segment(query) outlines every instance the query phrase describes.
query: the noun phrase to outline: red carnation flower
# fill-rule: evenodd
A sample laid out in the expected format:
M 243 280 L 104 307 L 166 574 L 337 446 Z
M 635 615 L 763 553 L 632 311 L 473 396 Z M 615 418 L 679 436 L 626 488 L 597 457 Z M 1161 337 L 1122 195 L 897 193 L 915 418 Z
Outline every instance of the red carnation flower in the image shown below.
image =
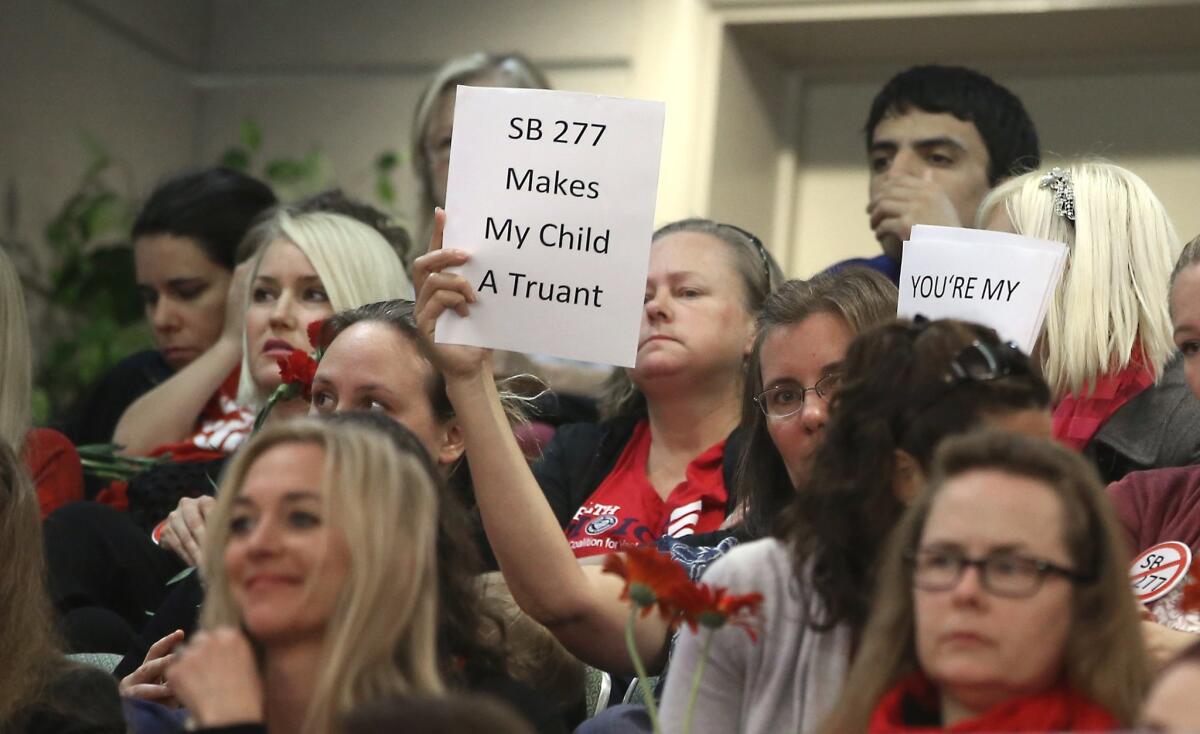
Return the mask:
M 318 320 L 309 323 L 307 327 L 307 335 L 311 346 L 314 351 L 319 352 L 324 348 L 320 341 L 322 327 L 326 320 Z
M 310 401 L 312 384 L 317 369 L 318 363 L 303 350 L 294 349 L 287 357 L 280 357 L 276 360 L 280 370 L 281 382 L 285 385 L 297 388 L 305 401 Z

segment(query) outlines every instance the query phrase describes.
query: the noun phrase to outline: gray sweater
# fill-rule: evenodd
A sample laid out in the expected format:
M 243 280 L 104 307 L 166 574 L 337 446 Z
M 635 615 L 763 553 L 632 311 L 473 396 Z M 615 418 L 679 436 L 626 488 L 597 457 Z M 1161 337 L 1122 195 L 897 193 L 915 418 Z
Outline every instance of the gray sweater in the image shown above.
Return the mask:
M 800 596 L 788 546 L 769 538 L 738 546 L 705 573 L 703 582 L 728 588 L 733 593 L 762 592 L 762 633 L 754 643 L 742 629 L 726 627 L 715 632 L 694 715 L 693 734 L 773 734 L 812 731 L 834 705 L 848 669 L 852 635 L 844 625 L 825 633 L 815 632 L 804 623 Z M 681 732 L 693 678 L 708 630 L 701 628 L 697 635 L 683 628 L 671 659 L 661 711 L 665 732 Z

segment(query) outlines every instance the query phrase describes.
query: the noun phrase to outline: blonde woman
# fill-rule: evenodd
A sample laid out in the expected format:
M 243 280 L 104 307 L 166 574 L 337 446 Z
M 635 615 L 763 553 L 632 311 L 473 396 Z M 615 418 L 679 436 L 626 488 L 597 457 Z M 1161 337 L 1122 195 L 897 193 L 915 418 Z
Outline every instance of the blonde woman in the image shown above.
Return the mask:
M 81 463 L 76 449 L 68 439 L 57 431 L 31 427 L 32 376 L 32 347 L 26 313 L 23 290 L 18 273 L 5 251 L 0 248 L 0 442 L 6 443 L 19 452 L 34 481 L 42 518 L 61 506 L 83 498 L 83 480 Z
M 211 348 L 168 380 L 133 403 L 121 417 L 113 437 L 131 455 L 159 451 L 166 444 L 184 444 L 210 454 L 229 454 L 248 433 L 255 411 L 279 382 L 275 359 L 295 348 L 310 349 L 305 331 L 309 321 L 320 320 L 339 310 L 380 300 L 412 297 L 412 288 L 401 261 L 384 237 L 367 225 L 343 215 L 322 212 L 296 213 L 281 208 L 249 230 L 242 248 L 257 251 L 231 289 L 236 304 L 228 310 L 223 334 Z M 235 394 L 226 396 L 217 415 L 203 416 L 202 412 L 211 395 L 234 380 L 233 373 L 241 365 Z M 171 454 L 179 456 L 179 446 Z
M 1096 462 L 1104 479 L 1113 482 L 1133 470 L 1190 464 L 1200 461 L 1200 407 L 1190 397 L 1180 361 L 1175 360 L 1168 303 L 1169 279 L 1181 245 L 1164 207 L 1144 181 L 1128 170 L 1107 162 L 1083 161 L 1010 179 L 993 190 L 980 205 L 978 225 L 1067 244 L 1069 261 L 1049 308 L 1038 355 L 1055 400 L 1055 437 L 1088 453 Z
M 83 650 L 123 651 L 146 620 L 144 611 L 158 608 L 167 593 L 165 582 L 187 565 L 197 565 L 202 557 L 205 517 L 212 504 L 211 497 L 192 498 L 211 492 L 209 459 L 220 460 L 233 451 L 250 432 L 258 405 L 281 383 L 276 359 L 294 348 L 310 351 L 306 326 L 333 315 L 334 311 L 411 294 L 411 287 L 399 258 L 378 231 L 345 216 L 321 212 L 296 214 L 281 209 L 251 230 L 247 244 L 258 251 L 249 262 L 248 304 L 240 310 L 236 326 L 213 347 L 130 407 L 121 420 L 140 436 L 125 446 L 160 444 L 176 461 L 130 483 L 131 513 L 148 528 L 169 517 L 161 527 L 160 548 L 124 514 L 88 502 L 67 507 L 48 518 L 46 530 L 52 594 L 59 611 L 72 617 L 97 607 L 114 612 L 109 621 L 116 626 L 100 641 L 94 625 L 80 627 L 72 642 Z M 239 401 L 223 390 L 223 412 L 197 422 L 197 411 L 214 389 L 240 372 Z M 307 413 L 308 403 L 298 399 L 279 404 L 271 420 Z M 114 650 L 113 637 L 121 640 Z
M 199 728 L 261 723 L 265 731 L 313 734 L 333 730 L 338 717 L 360 704 L 389 697 L 442 694 L 444 689 L 437 658 L 437 543 L 439 486 L 434 466 L 416 438 L 404 430 L 402 442 L 353 418 L 336 421 L 303 418 L 266 428 L 249 442 L 230 465 L 210 520 L 211 536 L 205 550 L 209 590 L 200 616 L 203 628 L 167 669 L 166 679 Z
M 1129 589 L 1126 547 L 1094 469 L 1076 453 L 1045 440 L 995 431 L 948 439 L 935 456 L 930 483 L 893 532 L 879 573 L 872 609 L 839 703 L 822 727 L 824 732 L 1029 732 L 1110 731 L 1132 725 L 1151 679 L 1139 628 L 1139 614 Z
M 76 667 L 62 657 L 45 588 L 44 569 L 37 498 L 20 460 L 4 441 L 0 440 L 0 621 L 0 646 L 3 662 L 0 666 L 0 731 L 57 734 L 65 731 L 122 734 L 126 731 L 114 681 L 100 671 Z

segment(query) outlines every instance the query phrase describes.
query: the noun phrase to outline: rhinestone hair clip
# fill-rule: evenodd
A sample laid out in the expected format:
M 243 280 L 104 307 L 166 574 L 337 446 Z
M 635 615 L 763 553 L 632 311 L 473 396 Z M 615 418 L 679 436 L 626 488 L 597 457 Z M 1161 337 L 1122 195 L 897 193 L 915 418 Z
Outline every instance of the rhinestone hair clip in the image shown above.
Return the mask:
M 1047 173 L 1043 175 L 1040 181 L 1039 188 L 1052 190 L 1054 198 L 1054 214 L 1064 217 L 1074 223 L 1076 215 L 1074 191 L 1070 174 L 1059 167 L 1054 167 Z

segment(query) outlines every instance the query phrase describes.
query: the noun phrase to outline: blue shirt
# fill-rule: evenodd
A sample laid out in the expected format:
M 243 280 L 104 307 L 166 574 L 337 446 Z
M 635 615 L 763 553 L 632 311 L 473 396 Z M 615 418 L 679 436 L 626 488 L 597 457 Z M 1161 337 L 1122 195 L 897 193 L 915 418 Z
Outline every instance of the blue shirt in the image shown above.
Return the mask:
M 885 254 L 870 258 L 853 258 L 842 261 L 827 268 L 825 272 L 835 273 L 847 267 L 854 266 L 864 267 L 875 270 L 881 273 L 895 284 L 899 284 L 901 268 L 901 263 L 891 258 Z

